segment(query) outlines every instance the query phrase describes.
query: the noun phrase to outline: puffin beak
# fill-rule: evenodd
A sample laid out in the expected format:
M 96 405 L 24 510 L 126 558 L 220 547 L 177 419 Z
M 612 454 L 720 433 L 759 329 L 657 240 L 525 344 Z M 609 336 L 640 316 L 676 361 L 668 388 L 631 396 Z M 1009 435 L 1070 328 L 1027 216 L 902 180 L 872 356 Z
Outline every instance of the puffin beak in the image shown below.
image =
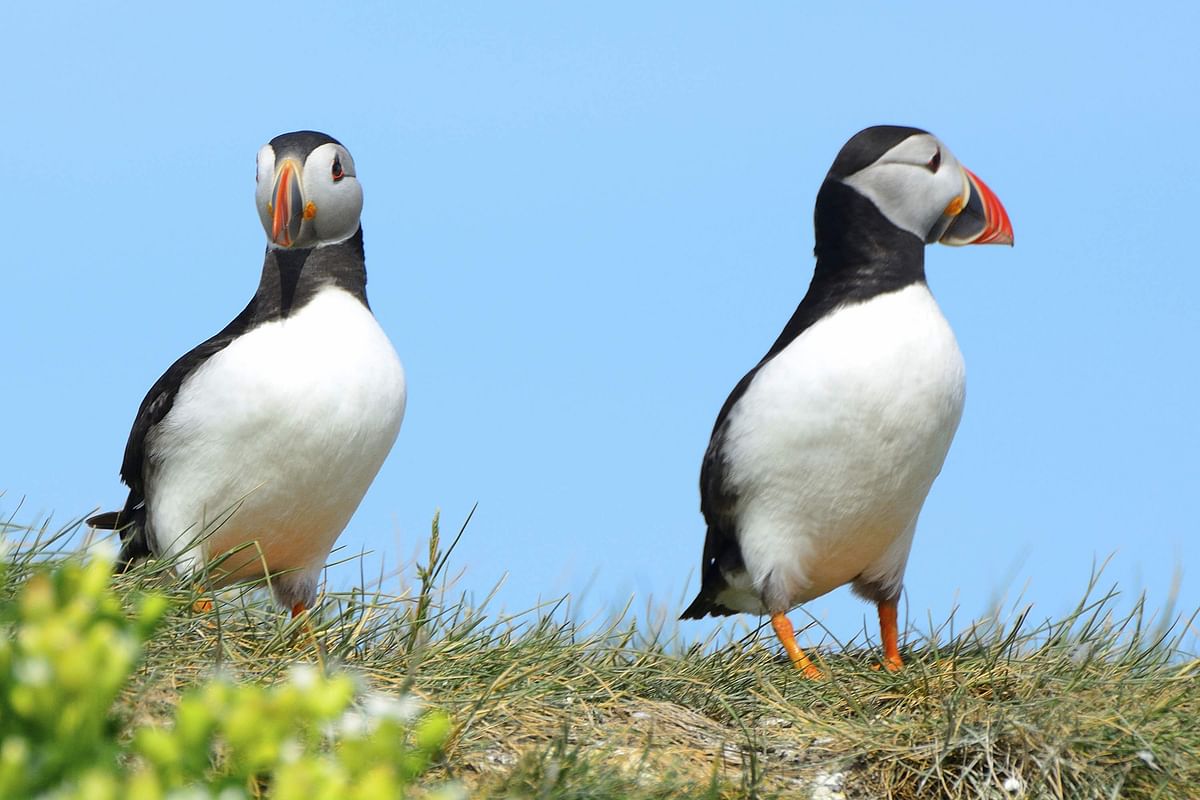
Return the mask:
M 954 216 L 938 240 L 944 244 L 956 246 L 972 244 L 1013 244 L 1013 229 L 1007 213 L 998 198 L 983 181 L 964 167 L 966 190 L 965 204 L 958 199 L 947 208 L 947 214 Z
M 280 247 L 290 247 L 299 235 L 304 213 L 300 183 L 300 166 L 292 159 L 285 159 L 278 168 L 272 193 L 272 201 L 267 211 L 273 216 L 271 240 Z

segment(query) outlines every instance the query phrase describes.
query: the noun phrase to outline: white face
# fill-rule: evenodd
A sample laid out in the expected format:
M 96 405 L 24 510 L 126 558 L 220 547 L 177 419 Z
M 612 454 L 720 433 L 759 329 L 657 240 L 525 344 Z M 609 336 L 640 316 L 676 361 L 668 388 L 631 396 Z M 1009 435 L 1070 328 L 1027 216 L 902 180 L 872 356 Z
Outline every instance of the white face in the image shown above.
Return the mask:
M 269 143 L 261 148 L 257 156 L 256 205 L 271 247 L 317 247 L 343 241 L 357 232 L 363 201 L 361 186 L 357 180 L 353 159 L 345 148 L 335 143 L 325 143 L 314 149 L 302 163 L 290 156 L 278 160 L 274 149 Z
M 922 133 L 911 136 L 894 146 L 870 165 L 847 177 L 843 181 L 871 200 L 893 225 L 912 233 L 926 243 L 936 241 L 966 205 L 970 195 L 970 186 L 965 171 L 951 152 L 934 136 Z

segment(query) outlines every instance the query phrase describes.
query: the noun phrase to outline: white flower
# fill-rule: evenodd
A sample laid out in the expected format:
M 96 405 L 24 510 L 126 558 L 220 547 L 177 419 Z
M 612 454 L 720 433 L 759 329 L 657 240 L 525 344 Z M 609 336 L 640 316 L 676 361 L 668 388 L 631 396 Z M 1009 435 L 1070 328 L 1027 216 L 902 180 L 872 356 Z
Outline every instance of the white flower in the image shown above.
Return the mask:
M 293 738 L 289 738 L 281 744 L 280 760 L 285 763 L 294 763 L 304 756 L 304 749 L 300 742 Z
M 289 680 L 295 687 L 303 691 L 315 688 L 319 679 L 319 674 L 316 668 L 308 664 L 301 664 L 292 667 L 289 674 Z
M 371 734 L 383 720 L 406 724 L 415 721 L 424 709 L 423 701 L 414 695 L 395 696 L 380 692 L 369 692 L 361 699 L 360 703 L 347 710 L 340 718 L 335 725 L 326 730 L 326 734 L 332 738 L 339 736 L 352 737 L 361 737 Z
M 18 682 L 32 686 L 43 686 L 49 684 L 53 677 L 54 671 L 48 660 L 41 658 L 29 658 L 22 660 L 18 660 L 14 666 L 14 674 Z
M 410 694 L 399 697 L 376 692 L 367 695 L 364 705 L 364 711 L 368 717 L 377 720 L 390 720 L 407 723 L 416 719 L 423 709 L 423 704 L 420 698 Z
M 356 709 L 351 709 L 344 713 L 340 719 L 334 732 L 335 735 L 354 738 L 366 736 L 370 731 L 366 714 Z
M 110 564 L 115 563 L 118 555 L 118 542 L 116 536 L 107 536 L 93 540 L 89 548 L 90 553 L 100 560 Z

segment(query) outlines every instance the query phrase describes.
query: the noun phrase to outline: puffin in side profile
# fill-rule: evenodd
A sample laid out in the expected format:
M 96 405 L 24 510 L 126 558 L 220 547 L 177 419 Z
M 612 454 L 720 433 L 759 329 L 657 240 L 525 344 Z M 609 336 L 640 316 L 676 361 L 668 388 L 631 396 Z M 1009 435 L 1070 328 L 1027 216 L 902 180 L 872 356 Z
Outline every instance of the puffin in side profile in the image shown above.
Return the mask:
M 926 285 L 924 245 L 1013 244 L 1012 226 L 995 194 L 930 133 L 912 127 L 876 126 L 857 133 L 842 148 L 819 189 L 814 216 L 816 265 L 809 289 L 769 352 L 736 385 L 717 416 L 700 474 L 701 509 L 707 524 L 699 594 L 682 615 L 683 620 L 742 612 L 767 616 L 794 665 L 813 679 L 822 675 L 797 644 L 787 611 L 847 583 L 862 597 L 877 604 L 886 669 L 898 670 L 903 664 L 898 648 L 897 602 L 919 512 L 947 454 L 964 406 L 964 363 L 952 331 Z
M 256 204 L 268 241 L 260 283 L 248 305 L 222 330 L 181 357 L 154 383 L 137 412 L 124 454 L 120 476 L 130 491 L 123 510 L 90 517 L 92 527 L 121 531 L 119 570 L 148 555 L 173 558 L 178 569 L 211 589 L 268 576 L 275 598 L 295 616 L 314 604 L 319 574 L 334 543 L 355 511 L 398 436 L 406 401 L 405 376 L 396 352 L 368 306 L 361 225 L 362 191 L 351 155 L 341 143 L 324 133 L 301 131 L 276 136 L 257 155 Z

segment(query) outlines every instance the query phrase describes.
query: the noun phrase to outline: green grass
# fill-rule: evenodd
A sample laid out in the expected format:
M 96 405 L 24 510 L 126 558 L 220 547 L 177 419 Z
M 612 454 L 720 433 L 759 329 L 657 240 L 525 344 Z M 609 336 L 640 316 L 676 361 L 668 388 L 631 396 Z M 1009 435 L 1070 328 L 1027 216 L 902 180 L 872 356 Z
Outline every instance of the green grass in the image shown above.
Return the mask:
M 895 674 L 873 670 L 874 651 L 819 646 L 813 652 L 830 678 L 819 682 L 805 681 L 792 669 L 769 634 L 736 638 L 728 627 L 708 641 L 684 648 L 671 629 L 624 615 L 606 624 L 579 625 L 557 606 L 502 618 L 470 606 L 445 583 L 447 554 L 435 524 L 429 554 L 410 590 L 397 596 L 369 590 L 324 595 L 310 625 L 289 621 L 258 591 L 222 593 L 212 613 L 192 613 L 194 594 L 160 563 L 115 578 L 117 596 L 131 598 L 158 591 L 172 602 L 111 711 L 116 739 L 171 719 L 183 693 L 217 673 L 246 685 L 279 683 L 297 663 L 312 663 L 334 674 L 348 669 L 375 692 L 416 695 L 449 714 L 452 730 L 432 768 L 421 778 L 429 786 L 457 780 L 473 797 L 610 798 L 846 797 L 851 798 L 1176 798 L 1193 796 L 1200 784 L 1200 660 L 1182 649 L 1195 636 L 1190 619 L 1158 621 L 1140 603 L 1122 604 L 1094 581 L 1076 610 L 1060 619 L 1036 622 L 1030 612 L 976 623 L 953 635 L 948 624 L 902 650 L 908 668 Z M 9 604 L 39 565 L 64 559 L 73 529 L 29 531 L 10 524 L 4 538 L 16 546 L 0 587 L 0 602 Z

